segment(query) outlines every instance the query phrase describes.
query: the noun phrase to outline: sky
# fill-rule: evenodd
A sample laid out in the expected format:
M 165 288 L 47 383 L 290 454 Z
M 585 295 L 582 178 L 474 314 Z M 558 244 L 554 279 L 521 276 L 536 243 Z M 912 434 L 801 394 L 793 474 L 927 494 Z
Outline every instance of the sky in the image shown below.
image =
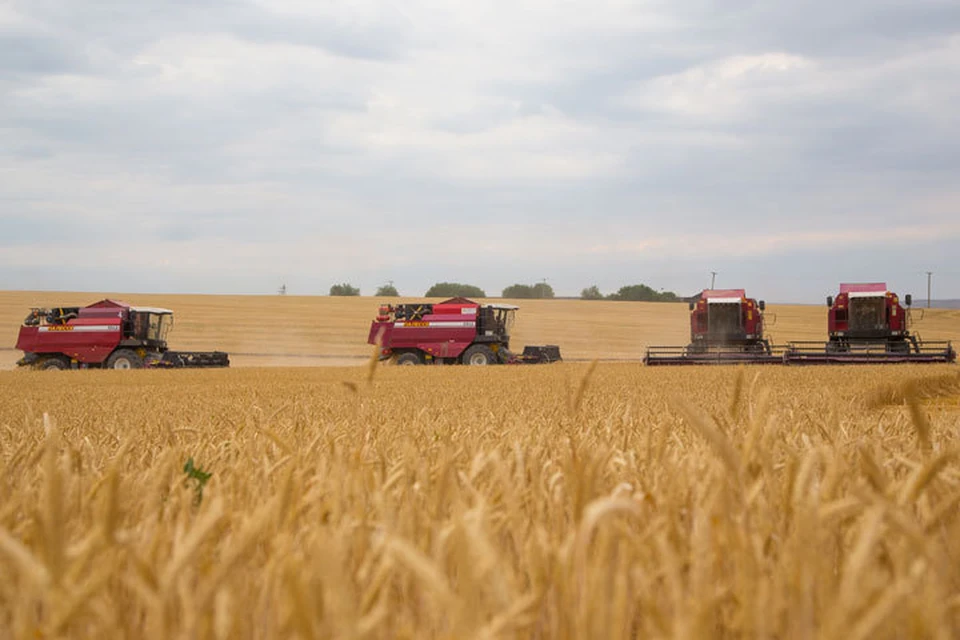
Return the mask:
M 934 298 L 960 298 L 960 4 L 954 0 L 761 2 L 757 0 L 520 0 L 387 2 L 300 0 L 0 0 L 0 289 L 264 294 L 285 284 L 290 294 L 324 295 L 333 283 L 350 282 L 367 295 L 391 280 L 403 295 L 421 295 L 436 281 L 477 284 L 493 296 L 509 284 L 547 281 L 559 295 L 574 295 L 594 284 L 606 293 L 635 282 L 688 295 L 707 287 L 715 270 L 717 287 L 746 288 L 751 296 L 779 302 L 820 302 L 842 282 L 886 281 L 893 290 L 923 299 L 931 270 Z

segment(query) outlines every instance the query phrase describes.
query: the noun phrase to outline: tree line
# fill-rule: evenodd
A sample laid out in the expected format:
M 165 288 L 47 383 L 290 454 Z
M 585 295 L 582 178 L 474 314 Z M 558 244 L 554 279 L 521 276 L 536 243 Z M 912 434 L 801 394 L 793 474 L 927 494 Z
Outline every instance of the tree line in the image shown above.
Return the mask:
M 604 295 L 596 285 L 583 289 L 580 298 L 586 300 L 642 301 L 657 302 L 675 302 L 682 301 L 682 298 L 672 291 L 658 291 L 644 284 L 636 284 L 621 287 L 617 292 Z
M 671 291 L 659 291 L 645 284 L 635 284 L 621 287 L 617 292 L 604 295 L 596 284 L 581 290 L 580 300 L 591 300 L 672 302 L 683 301 L 682 297 Z M 439 282 L 430 287 L 425 293 L 423 297 L 438 298 L 464 297 L 469 298 L 484 298 L 488 297 L 484 290 L 474 285 L 454 282 Z M 514 284 L 502 289 L 501 297 L 513 299 L 552 299 L 556 297 L 553 289 L 546 281 L 533 284 Z M 360 296 L 360 289 L 348 283 L 341 283 L 331 286 L 329 296 Z M 375 297 L 396 297 L 400 295 L 393 283 L 383 285 L 377 288 Z

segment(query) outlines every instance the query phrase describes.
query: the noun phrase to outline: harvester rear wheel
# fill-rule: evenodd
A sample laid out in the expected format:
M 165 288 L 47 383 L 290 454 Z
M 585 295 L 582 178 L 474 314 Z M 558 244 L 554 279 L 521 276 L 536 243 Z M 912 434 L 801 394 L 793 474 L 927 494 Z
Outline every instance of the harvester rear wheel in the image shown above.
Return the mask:
M 70 362 L 64 356 L 51 356 L 41 361 L 36 367 L 37 369 L 44 370 L 65 370 L 70 368 Z
M 143 359 L 134 351 L 127 349 L 120 349 L 113 352 L 106 361 L 106 368 L 111 369 L 138 369 L 143 367 Z
M 405 352 L 398 355 L 396 361 L 396 365 L 410 366 L 422 364 L 422 360 L 418 354 L 414 352 Z
M 464 353 L 462 359 L 463 363 L 469 365 L 480 366 L 493 364 L 497 359 L 493 351 L 485 345 L 477 344 L 468 348 Z

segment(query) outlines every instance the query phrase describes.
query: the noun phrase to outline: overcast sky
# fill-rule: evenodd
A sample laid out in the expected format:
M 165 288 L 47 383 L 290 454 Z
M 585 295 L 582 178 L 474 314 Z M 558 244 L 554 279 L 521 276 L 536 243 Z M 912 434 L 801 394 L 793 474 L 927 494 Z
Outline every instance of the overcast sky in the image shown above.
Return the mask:
M 637 282 L 686 294 L 706 287 L 717 270 L 717 287 L 746 287 L 752 295 L 774 301 L 819 302 L 842 281 L 886 281 L 900 292 L 926 297 L 926 271 L 934 271 L 934 298 L 960 297 L 960 4 L 954 0 L 814 0 L 810 2 L 566 0 L 406 0 L 402 2 L 295 0 L 0 0 L 0 288 L 146 292 L 273 293 L 283 282 L 293 294 L 324 294 L 334 282 L 350 281 L 367 294 L 389 279 L 406 295 L 419 295 L 440 279 L 470 282 L 496 295 L 509 283 L 547 280 L 561 296 L 595 284 L 606 292 Z

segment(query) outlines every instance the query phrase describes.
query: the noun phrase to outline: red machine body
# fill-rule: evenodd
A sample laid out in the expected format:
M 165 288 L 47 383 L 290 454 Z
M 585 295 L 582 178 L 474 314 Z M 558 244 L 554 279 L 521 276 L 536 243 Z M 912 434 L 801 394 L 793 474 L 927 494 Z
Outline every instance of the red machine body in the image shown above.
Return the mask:
M 481 304 L 465 298 L 453 298 L 440 303 L 418 303 L 381 306 L 377 318 L 371 324 L 367 343 L 381 346 L 381 359 L 394 358 L 398 364 L 411 365 L 428 363 L 441 364 L 460 363 L 478 365 L 486 364 L 559 360 L 559 348 L 554 345 L 543 347 L 527 347 L 522 355 L 515 355 L 509 351 L 510 333 L 518 307 L 504 304 Z
M 122 326 L 129 309 L 128 305 L 110 300 L 105 300 L 84 308 L 74 308 L 66 307 L 55 310 L 60 312 L 53 316 L 36 314 L 30 314 L 39 321 L 21 326 L 16 348 L 26 353 L 41 354 L 63 354 L 81 363 L 102 363 L 119 344 L 123 335 Z
M 229 362 L 226 354 L 221 352 L 172 352 L 168 350 L 166 337 L 173 323 L 173 312 L 168 309 L 149 307 L 135 307 L 121 301 L 106 299 L 84 307 L 60 307 L 49 309 L 33 309 L 20 328 L 16 348 L 25 352 L 18 365 L 44 369 L 55 369 L 101 367 L 124 369 L 148 366 L 189 367 L 210 366 L 228 366 Z

